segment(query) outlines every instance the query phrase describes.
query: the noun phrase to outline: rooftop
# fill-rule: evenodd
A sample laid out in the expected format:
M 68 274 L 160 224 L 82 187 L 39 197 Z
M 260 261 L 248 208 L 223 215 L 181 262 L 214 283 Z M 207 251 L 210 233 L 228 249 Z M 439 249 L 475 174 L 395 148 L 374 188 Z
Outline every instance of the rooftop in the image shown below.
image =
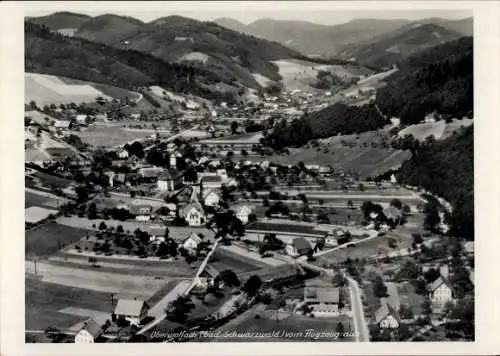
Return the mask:
M 301 237 L 297 237 L 299 238 L 295 238 L 292 243 L 294 247 L 298 250 L 310 249 L 311 247 L 311 246 L 308 241 L 305 238 Z
M 143 307 L 143 306 L 147 306 L 145 302 L 141 300 L 120 299 L 117 304 L 116 308 L 115 309 L 115 314 L 117 315 L 121 315 L 134 316 L 138 317 L 141 315 L 141 311 Z
M 375 323 L 378 324 L 384 320 L 388 315 L 392 315 L 399 323 L 400 318 L 398 313 L 393 307 L 386 303 L 382 303 L 381 307 L 375 312 L 375 317 L 374 315 Z

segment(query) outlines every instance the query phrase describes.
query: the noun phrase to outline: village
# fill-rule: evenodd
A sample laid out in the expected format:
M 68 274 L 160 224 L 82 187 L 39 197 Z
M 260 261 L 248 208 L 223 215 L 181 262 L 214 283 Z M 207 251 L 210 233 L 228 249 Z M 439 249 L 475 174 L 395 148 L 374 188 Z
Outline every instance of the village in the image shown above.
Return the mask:
M 451 210 L 445 201 L 417 187 L 401 186 L 393 174 L 386 179 L 367 180 L 333 165 L 307 164 L 289 157 L 289 165 L 266 160 L 267 149 L 261 145 L 262 131 L 271 129 L 277 120 L 290 120 L 328 104 L 329 92 L 319 95 L 297 91 L 263 98 L 258 104 L 199 104 L 188 102 L 182 115 L 165 121 L 152 112 L 115 117 L 102 109 L 113 103 L 68 105 L 37 107 L 36 103 L 27 104 L 25 122 L 27 158 L 26 163 L 26 221 L 27 335 L 32 338 L 47 338 L 56 342 L 179 341 L 164 332 L 185 331 L 273 330 L 280 328 L 299 331 L 309 328 L 336 331 L 336 336 L 323 341 L 352 341 L 429 340 L 441 333 L 463 337 L 463 329 L 449 330 L 441 326 L 454 320 L 458 326 L 468 317 L 467 296 L 473 291 L 474 261 L 472 244 L 448 236 L 447 216 Z M 195 341 L 213 340 L 198 333 L 191 338 Z M 113 141 L 119 131 L 128 133 L 121 142 Z M 39 299 L 51 295 L 50 306 Z M 102 130 L 101 143 L 92 143 Z M 238 340 L 237 333 L 226 341 Z

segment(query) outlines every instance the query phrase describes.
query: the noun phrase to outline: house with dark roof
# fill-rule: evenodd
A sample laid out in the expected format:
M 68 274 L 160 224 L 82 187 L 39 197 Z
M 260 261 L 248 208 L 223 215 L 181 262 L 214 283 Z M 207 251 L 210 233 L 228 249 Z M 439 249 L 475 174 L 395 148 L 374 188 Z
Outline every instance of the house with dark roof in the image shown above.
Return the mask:
M 143 167 L 138 170 L 138 175 L 144 179 L 147 180 L 152 180 L 156 179 L 163 173 L 164 169 L 160 167 Z
M 129 210 L 131 215 L 134 215 L 136 220 L 139 221 L 148 221 L 151 219 L 151 215 L 153 211 L 153 210 L 152 206 L 148 205 L 132 205 Z
M 201 179 L 201 183 L 203 188 L 212 189 L 220 189 L 222 186 L 222 177 L 218 175 L 204 175 Z
M 149 308 L 145 301 L 133 299 L 134 300 L 128 299 L 119 299 L 116 307 L 114 313 L 118 318 L 123 317 L 127 320 L 132 324 L 138 325 L 141 319 L 145 317 Z
M 400 323 L 400 317 L 398 312 L 388 303 L 382 303 L 381 307 L 375 312 L 374 321 L 380 328 L 385 329 L 389 328 L 392 329 L 398 328 Z
M 302 237 L 298 237 L 293 240 L 291 244 L 287 244 L 285 248 L 286 253 L 291 256 L 296 257 L 306 255 L 312 251 L 312 249 L 311 245 L 306 239 Z
M 82 323 L 81 327 L 75 336 L 74 343 L 94 343 L 96 338 L 100 336 L 103 332 L 101 327 L 94 319 L 90 318 Z

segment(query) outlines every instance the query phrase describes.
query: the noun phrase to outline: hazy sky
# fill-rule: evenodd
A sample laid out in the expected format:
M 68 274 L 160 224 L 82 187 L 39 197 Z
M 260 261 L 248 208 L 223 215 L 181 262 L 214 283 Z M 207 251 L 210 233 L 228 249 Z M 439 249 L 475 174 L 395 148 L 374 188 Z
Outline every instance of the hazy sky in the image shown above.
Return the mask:
M 431 17 L 440 17 L 452 19 L 459 19 L 472 16 L 472 12 L 458 2 L 452 2 L 436 7 L 436 3 L 432 4 L 404 2 L 387 2 L 383 4 L 379 2 L 317 2 L 313 1 L 279 2 L 267 2 L 263 1 L 249 2 L 219 2 L 215 1 L 197 2 L 110 2 L 103 1 L 99 2 L 27 2 L 25 6 L 25 16 L 42 16 L 58 11 L 68 11 L 82 13 L 94 16 L 109 13 L 134 17 L 147 22 L 164 16 L 179 15 L 202 20 L 212 20 L 219 17 L 231 17 L 244 23 L 248 23 L 261 18 L 271 18 L 279 20 L 301 20 L 330 25 L 334 24 L 343 23 L 355 18 L 394 19 L 405 19 L 414 20 Z M 454 4 L 454 9 L 445 9 Z

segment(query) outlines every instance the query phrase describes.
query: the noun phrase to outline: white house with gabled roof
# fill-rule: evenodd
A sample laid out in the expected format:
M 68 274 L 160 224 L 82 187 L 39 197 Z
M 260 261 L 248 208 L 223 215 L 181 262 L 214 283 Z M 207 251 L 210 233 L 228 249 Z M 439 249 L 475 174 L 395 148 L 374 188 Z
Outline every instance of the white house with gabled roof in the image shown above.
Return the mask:
M 205 205 L 208 206 L 214 207 L 219 205 L 220 199 L 221 199 L 219 194 L 218 194 L 216 190 L 211 189 L 204 193 L 203 200 Z

